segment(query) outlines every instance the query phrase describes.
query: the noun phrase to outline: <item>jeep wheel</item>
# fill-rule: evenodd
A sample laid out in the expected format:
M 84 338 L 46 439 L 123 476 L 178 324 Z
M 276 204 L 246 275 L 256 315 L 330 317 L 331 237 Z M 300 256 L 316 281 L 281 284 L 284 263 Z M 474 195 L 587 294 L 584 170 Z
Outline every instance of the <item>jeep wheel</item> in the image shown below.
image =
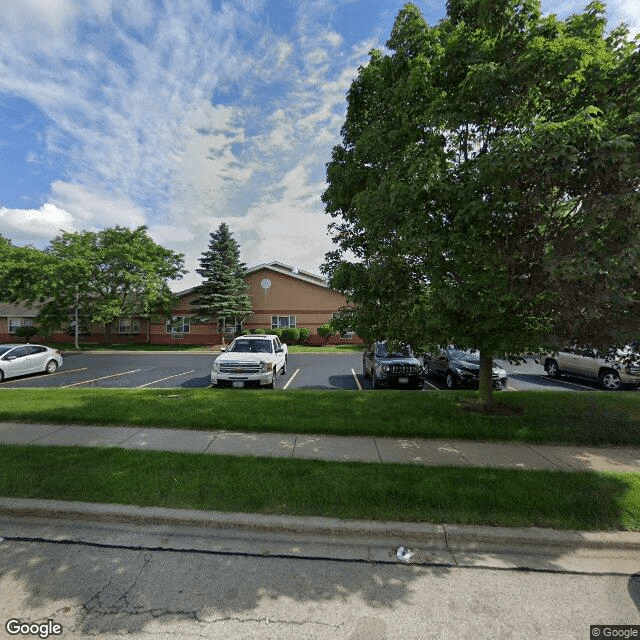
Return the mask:
M 545 366 L 548 375 L 552 378 L 560 378 L 560 373 L 559 368 L 556 360 L 552 359 L 546 361 Z
M 619 375 L 615 370 L 611 369 L 605 369 L 600 372 L 599 377 L 599 381 L 601 386 L 606 390 L 613 391 L 618 390 L 622 387 L 621 381 Z
M 445 381 L 447 389 L 451 389 L 455 388 L 456 384 L 456 381 L 454 375 L 450 372 L 446 373 L 446 377 Z

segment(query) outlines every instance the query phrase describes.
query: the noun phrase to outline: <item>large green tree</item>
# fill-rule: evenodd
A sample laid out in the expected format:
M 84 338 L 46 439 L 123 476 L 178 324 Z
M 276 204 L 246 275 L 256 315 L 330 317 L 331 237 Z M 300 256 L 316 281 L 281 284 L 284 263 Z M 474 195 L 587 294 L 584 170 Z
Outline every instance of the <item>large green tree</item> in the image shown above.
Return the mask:
M 198 288 L 198 296 L 192 303 L 195 308 L 194 320 L 201 322 L 221 321 L 223 342 L 226 322 L 244 321 L 251 313 L 251 298 L 246 292 L 248 288 L 245 280 L 246 265 L 240 261 L 240 252 L 239 245 L 232 235 L 226 223 L 221 223 L 216 231 L 210 234 L 209 246 L 200 259 L 200 268 L 195 270 L 204 280 Z
M 31 247 L 18 248 L 5 241 L 0 244 L 0 259 L 3 275 L 1 280 L 7 286 L 4 298 L 10 302 L 22 302 L 39 306 L 41 322 L 47 326 L 68 321 L 71 310 L 78 306 L 87 321 L 104 325 L 110 344 L 112 323 L 122 316 L 147 316 L 156 312 L 169 314 L 174 298 L 166 281 L 183 277 L 184 256 L 155 244 L 143 226 L 132 229 L 117 226 L 98 231 L 64 232 L 53 240 L 43 252 Z
M 342 144 L 335 147 L 327 169 L 326 210 L 336 221 L 329 225 L 339 249 L 328 254 L 323 269 L 349 302 L 340 319 L 367 338 L 385 338 L 431 346 L 450 343 L 481 350 L 480 394 L 490 404 L 492 358 L 570 339 L 602 346 L 639 332 L 640 304 L 640 136 L 639 49 L 622 26 L 606 35 L 603 3 L 591 2 L 584 12 L 560 21 L 554 16 L 542 17 L 538 0 L 449 0 L 446 19 L 430 27 L 413 4 L 406 4 L 396 19 L 385 55 L 375 49 L 349 90 Z

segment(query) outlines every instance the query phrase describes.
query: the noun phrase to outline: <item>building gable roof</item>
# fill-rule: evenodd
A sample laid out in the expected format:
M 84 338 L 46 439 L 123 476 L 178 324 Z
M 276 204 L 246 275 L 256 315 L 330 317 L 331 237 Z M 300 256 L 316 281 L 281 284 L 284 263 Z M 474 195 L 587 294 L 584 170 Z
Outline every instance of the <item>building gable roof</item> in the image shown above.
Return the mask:
M 274 261 L 269 263 L 264 263 L 250 268 L 246 270 L 246 274 L 249 275 L 264 270 L 268 270 L 292 277 L 305 282 L 328 289 L 327 281 L 321 276 L 295 268 L 280 262 Z M 192 287 L 175 293 L 176 296 L 180 297 L 194 293 L 199 287 Z

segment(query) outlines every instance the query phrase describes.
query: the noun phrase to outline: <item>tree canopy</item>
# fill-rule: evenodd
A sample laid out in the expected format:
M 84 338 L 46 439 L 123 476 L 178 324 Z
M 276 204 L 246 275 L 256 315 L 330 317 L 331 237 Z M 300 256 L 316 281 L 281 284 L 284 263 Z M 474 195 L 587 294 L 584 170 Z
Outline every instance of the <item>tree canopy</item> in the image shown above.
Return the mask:
M 622 26 L 606 34 L 603 3 L 595 2 L 563 21 L 541 14 L 539 0 L 449 0 L 446 19 L 430 27 L 413 4 L 406 4 L 398 15 L 387 43 L 389 54 L 374 50 L 350 88 L 341 145 L 335 147 L 327 167 L 326 211 L 336 220 L 329 226 L 338 249 L 328 254 L 324 267 L 332 286 L 347 295 L 348 304 L 340 319 L 365 338 L 397 340 L 432 346 L 452 344 L 481 351 L 481 395 L 490 402 L 492 357 L 570 340 L 602 346 L 640 332 L 640 134 L 639 49 Z
M 233 237 L 226 223 L 221 223 L 216 231 L 210 234 L 209 246 L 200 259 L 200 268 L 195 270 L 204 280 L 198 288 L 198 296 L 192 303 L 195 308 L 194 319 L 200 322 L 209 322 L 221 320 L 225 325 L 226 321 L 243 320 L 251 313 L 251 297 L 246 293 L 248 286 L 245 281 L 246 265 L 240 261 L 240 251 L 238 243 Z
M 0 238 L 0 258 L 4 299 L 9 302 L 22 302 L 40 307 L 39 320 L 47 326 L 53 326 L 69 320 L 70 310 L 78 304 L 86 321 L 104 324 L 109 342 L 111 337 L 111 324 L 121 316 L 147 316 L 154 312 L 169 313 L 174 297 L 166 281 L 182 278 L 184 260 L 183 256 L 154 243 L 143 226 L 132 229 L 116 226 L 99 231 L 64 232 L 53 240 L 44 251 L 29 247 L 14 247 L 8 240 Z

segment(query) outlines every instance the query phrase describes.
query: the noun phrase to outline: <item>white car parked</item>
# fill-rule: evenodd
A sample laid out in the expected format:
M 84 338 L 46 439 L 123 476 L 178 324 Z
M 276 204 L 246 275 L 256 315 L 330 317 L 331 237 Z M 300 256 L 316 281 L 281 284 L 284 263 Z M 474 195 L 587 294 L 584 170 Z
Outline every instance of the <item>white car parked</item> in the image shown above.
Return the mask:
M 227 349 L 221 349 L 222 353 L 214 362 L 211 374 L 211 382 L 213 386 L 225 386 L 242 387 L 252 384 L 273 389 L 278 373 L 286 374 L 286 369 L 288 352 L 287 345 L 281 342 L 277 335 L 249 335 L 237 337 Z
M 7 378 L 42 372 L 53 373 L 64 363 L 59 351 L 45 346 L 33 344 L 5 344 L 0 346 L 0 382 Z

